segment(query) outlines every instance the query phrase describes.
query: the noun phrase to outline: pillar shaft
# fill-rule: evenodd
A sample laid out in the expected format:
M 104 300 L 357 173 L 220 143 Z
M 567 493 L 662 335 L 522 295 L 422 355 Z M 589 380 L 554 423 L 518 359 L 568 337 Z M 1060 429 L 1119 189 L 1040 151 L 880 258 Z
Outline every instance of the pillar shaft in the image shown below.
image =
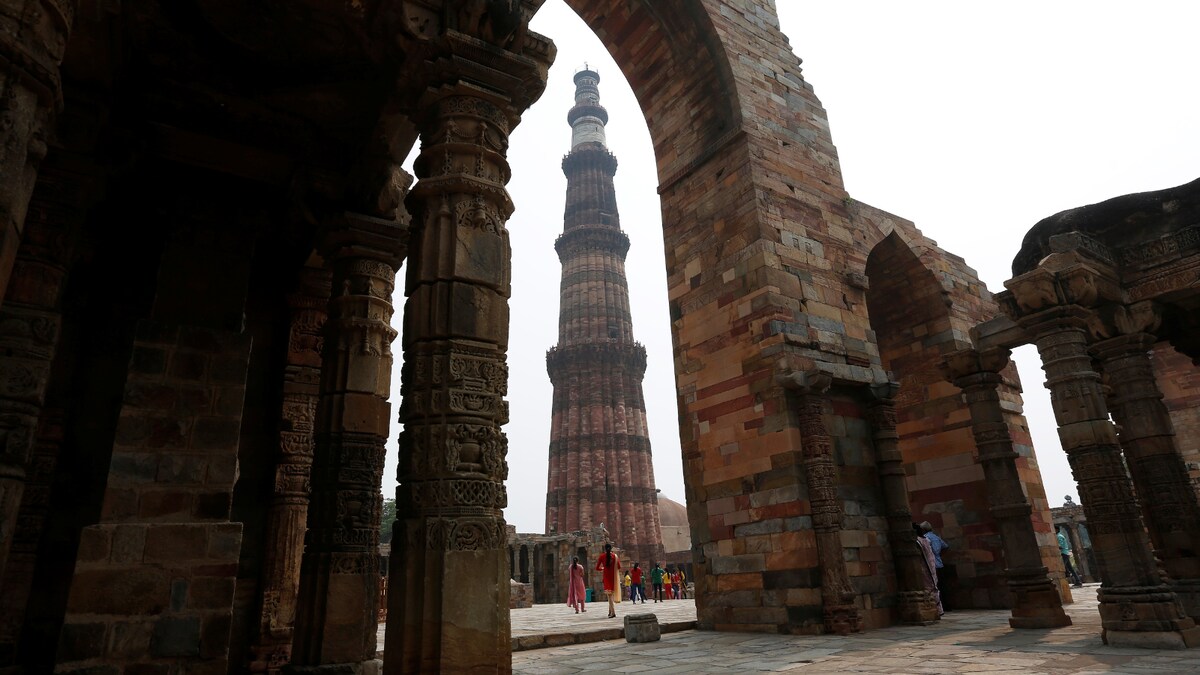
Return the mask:
M 1079 523 L 1069 523 L 1066 525 L 1073 552 L 1077 565 L 1077 572 L 1084 581 L 1091 582 L 1095 580 L 1092 574 L 1087 554 L 1079 529 Z
M 971 414 L 973 436 L 986 480 L 990 510 L 1000 530 L 1005 557 L 1007 583 L 1012 594 L 1013 606 L 1010 625 L 1015 628 L 1044 628 L 1070 625 L 1071 621 L 1062 608 L 1061 598 L 1044 565 L 1031 520 L 1032 509 L 1023 489 L 1016 462 L 1019 456 L 1015 450 L 1001 403 L 1000 388 L 1004 381 L 1000 371 L 1009 363 L 1009 350 L 993 350 L 982 353 L 965 349 L 949 356 L 945 364 L 954 384 L 962 390 Z
M 862 620 L 854 600 L 856 595 L 850 585 L 845 563 L 841 538 L 843 510 L 837 492 L 838 482 L 832 449 L 832 441 L 825 418 L 828 399 L 829 376 L 821 374 L 807 374 L 807 385 L 799 390 L 799 423 L 801 435 L 803 463 L 822 576 L 821 588 L 825 631 L 830 633 L 845 634 L 862 630 Z
M 309 503 L 309 486 L 314 448 L 313 434 L 319 392 L 322 334 L 329 302 L 329 276 L 326 270 L 306 268 L 302 271 L 301 289 L 289 296 L 290 321 L 279 435 L 279 452 L 267 518 L 257 632 L 251 651 L 250 671 L 255 672 L 275 672 L 290 661 L 301 561 L 303 553 Z
M 397 521 L 393 537 L 386 650 L 388 673 L 447 672 L 503 672 L 511 669 L 506 530 L 502 510 L 506 506 L 507 442 L 500 426 L 507 421 L 507 352 L 511 253 L 506 223 L 513 209 L 504 186 L 510 174 L 505 154 L 512 119 L 503 102 L 482 96 L 479 90 L 464 84 L 434 90 L 423 108 L 431 113 L 420 125 L 422 148 L 415 165 L 418 181 L 409 200 L 415 224 L 407 278 L 403 342 L 404 356 Z
M 1103 340 L 1093 345 L 1093 353 L 1099 357 L 1110 382 L 1113 418 L 1120 427 L 1120 440 L 1151 540 L 1170 582 L 1184 606 L 1185 612 L 1195 620 L 1200 620 L 1200 509 L 1185 466 L 1176 445 L 1172 422 L 1157 385 L 1149 353 L 1157 339 L 1146 333 L 1136 333 Z
M 1105 640 L 1112 644 L 1171 647 L 1191 646 L 1200 643 L 1200 629 L 1184 614 L 1178 598 L 1159 572 L 1109 416 L 1099 372 L 1094 371 L 1087 344 L 1087 310 L 1070 305 L 1041 310 L 1021 318 L 1021 324 L 1034 338 L 1043 363 L 1062 445 L 1076 479 L 1104 584 L 1098 594 Z
M 937 601 L 925 587 L 922 568 L 924 564 L 922 552 L 916 540 L 912 524 L 912 516 L 896 423 L 895 393 L 898 385 L 890 383 L 873 389 L 873 398 L 869 412 L 877 458 L 877 463 L 888 523 L 888 530 L 899 588 L 900 615 L 903 622 L 924 624 L 939 620 Z
M 37 180 L 39 165 L 47 152 L 46 137 L 62 101 L 61 82 L 59 68 L 75 18 L 78 0 L 5 0 L 0 8 L 0 127 L 5 132 L 5 142 L 0 145 L 0 216 L 0 297 L 5 297 L 20 243 L 23 237 L 28 205 Z
M 298 672 L 377 672 L 376 654 L 380 572 L 378 546 L 382 498 L 380 491 L 390 416 L 391 343 L 396 334 L 390 324 L 395 274 L 403 258 L 407 229 L 402 222 L 347 212 L 329 229 L 324 256 L 332 271 L 332 290 L 325 327 L 311 482 L 312 487 L 306 544 L 302 561 L 291 668 Z

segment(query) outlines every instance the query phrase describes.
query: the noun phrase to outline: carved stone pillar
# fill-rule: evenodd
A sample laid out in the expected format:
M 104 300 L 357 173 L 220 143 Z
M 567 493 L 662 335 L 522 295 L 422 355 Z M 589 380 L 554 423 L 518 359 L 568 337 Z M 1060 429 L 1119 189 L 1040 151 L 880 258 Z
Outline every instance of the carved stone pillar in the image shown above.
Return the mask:
M 1058 254 L 1044 260 L 1039 268 L 1005 283 L 1010 291 L 999 298 L 1006 312 L 1032 336 L 1040 353 L 1063 448 L 1067 455 L 1077 484 L 1104 584 L 1098 593 L 1104 638 L 1107 644 L 1163 648 L 1180 648 L 1200 645 L 1200 628 L 1184 613 L 1177 596 L 1163 577 L 1151 548 L 1107 408 L 1100 374 L 1093 367 L 1088 348 L 1088 321 L 1092 313 L 1085 308 L 1100 298 L 1120 295 L 1108 289 L 1115 284 L 1097 266 L 1077 255 Z
M 1070 523 L 1066 525 L 1068 531 L 1068 535 L 1077 566 L 1076 571 L 1084 581 L 1089 582 L 1095 581 L 1091 571 L 1087 553 L 1080 534 L 1078 523 Z
M 1003 385 L 1002 371 L 1009 363 L 1010 352 L 1006 349 L 994 349 L 981 352 L 969 349 L 947 355 L 943 368 L 955 385 L 961 389 L 971 414 L 972 428 L 980 463 L 985 475 L 991 512 L 999 526 L 1005 557 L 1007 582 L 1013 598 L 1013 608 L 1009 623 L 1013 628 L 1046 628 L 1070 625 L 1072 620 L 1064 613 L 1060 596 L 1044 565 L 1031 520 L 1032 509 L 1024 492 L 1016 463 L 1019 454 L 1015 451 L 1001 404 L 999 388 Z
M 505 521 L 506 439 L 500 428 L 507 420 L 507 349 L 511 251 L 505 223 L 514 208 L 504 187 L 510 175 L 505 155 L 513 112 L 467 84 L 438 89 L 427 104 L 433 115 L 421 125 L 422 150 L 415 166 L 418 180 L 409 202 L 414 218 L 413 250 L 409 265 L 403 341 L 404 359 L 397 522 L 393 535 L 387 669 L 388 673 L 502 671 L 511 669 Z
M 380 491 L 390 417 L 391 342 L 397 334 L 390 324 L 395 276 L 406 250 L 407 226 L 402 216 L 388 219 L 347 212 L 328 230 L 323 253 L 333 275 L 323 347 L 307 535 L 301 569 L 290 673 L 375 673 L 380 669 L 376 655 L 379 590 L 379 530 L 382 501 Z
M 61 328 L 61 300 L 70 261 L 70 235 L 79 224 L 81 213 L 79 176 L 57 164 L 48 167 L 34 194 L 34 209 L 29 218 L 15 264 L 11 261 L 15 275 L 0 309 L 0 351 L 4 356 L 0 366 L 0 578 L 4 577 L 7 559 L 16 531 L 26 476 Z
M 861 631 L 862 623 L 846 569 L 841 538 L 843 510 L 837 491 L 838 483 L 832 448 L 832 440 L 825 419 L 831 377 L 826 374 L 811 371 L 793 374 L 787 384 L 797 393 L 803 463 L 811 512 L 822 576 L 822 597 L 825 630 L 830 633 L 845 634 Z
M 894 397 L 899 387 L 897 383 L 891 382 L 870 387 L 872 397 L 869 412 L 877 458 L 877 463 L 888 523 L 888 535 L 891 545 L 899 589 L 900 617 L 906 623 L 927 624 L 939 620 L 937 603 L 932 594 L 925 588 L 922 567 L 925 563 L 912 526 L 912 516 L 896 425 L 896 413 Z
M 313 434 L 320 383 L 322 336 L 330 294 L 329 271 L 316 268 L 304 268 L 301 273 L 300 288 L 287 299 L 291 315 L 284 380 L 278 455 L 272 496 L 267 518 L 257 635 L 251 649 L 250 672 L 276 672 L 290 661 L 300 570 L 306 532 L 311 468 L 313 460 Z
M 1100 361 L 1108 380 L 1113 417 L 1120 428 L 1119 438 L 1151 540 L 1166 573 L 1187 614 L 1200 622 L 1200 506 L 1175 441 L 1174 428 L 1156 381 L 1149 353 L 1157 339 L 1146 331 L 1157 328 L 1159 316 L 1150 303 L 1139 303 L 1132 307 L 1103 308 L 1091 324 L 1093 335 L 1106 338 L 1092 344 L 1092 352 Z
M 78 0 L 0 0 L 0 146 L 0 290 L 0 297 L 4 297 L 24 230 L 27 208 L 36 182 L 39 164 L 47 152 L 46 138 L 55 113 L 61 108 L 62 96 L 59 68 L 75 16 Z

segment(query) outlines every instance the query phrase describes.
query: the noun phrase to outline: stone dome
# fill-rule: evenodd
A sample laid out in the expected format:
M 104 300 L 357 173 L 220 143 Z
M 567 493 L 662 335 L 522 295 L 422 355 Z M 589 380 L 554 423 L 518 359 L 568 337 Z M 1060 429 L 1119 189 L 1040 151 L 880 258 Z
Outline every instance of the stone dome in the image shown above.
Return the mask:
M 675 526 L 688 527 L 688 518 L 685 506 L 659 494 L 658 503 L 660 519 L 660 523 L 662 527 L 673 527 Z

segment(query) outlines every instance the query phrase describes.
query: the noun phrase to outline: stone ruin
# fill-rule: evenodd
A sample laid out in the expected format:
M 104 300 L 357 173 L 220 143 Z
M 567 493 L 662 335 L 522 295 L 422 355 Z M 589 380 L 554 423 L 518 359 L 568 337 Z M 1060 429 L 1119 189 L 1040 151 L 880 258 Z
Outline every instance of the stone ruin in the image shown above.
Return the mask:
M 398 511 L 389 570 L 385 673 L 510 669 L 508 532 L 505 523 L 509 247 L 508 136 L 543 88 L 555 46 L 527 26 L 540 0 L 185 3 L 5 0 L 0 33 L 0 344 L 0 668 L 67 673 L 377 672 L 380 488 L 391 407 L 392 292 L 398 267 L 406 260 Z M 849 198 L 825 114 L 767 0 L 567 0 L 613 54 L 641 103 L 657 155 L 698 620 L 701 629 L 839 634 L 937 618 L 921 582 L 910 520 L 928 520 L 952 543 L 950 601 L 960 607 L 1011 607 L 1013 628 L 1063 626 L 1067 590 L 1008 348 L 1037 344 L 1101 568 L 1100 610 L 1110 644 L 1194 646 L 1198 613 L 1196 461 L 1197 184 L 1119 199 L 1052 217 L 1029 232 L 1005 292 L 994 298 L 963 260 L 940 249 L 909 221 Z M 414 177 L 399 163 L 419 140 Z

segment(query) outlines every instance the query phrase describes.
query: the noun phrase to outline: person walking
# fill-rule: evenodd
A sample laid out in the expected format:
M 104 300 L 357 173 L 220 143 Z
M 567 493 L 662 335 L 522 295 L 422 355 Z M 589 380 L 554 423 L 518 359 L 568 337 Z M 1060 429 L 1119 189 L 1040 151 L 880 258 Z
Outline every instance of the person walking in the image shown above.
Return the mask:
M 1064 531 L 1059 529 L 1056 536 L 1057 541 L 1063 561 L 1065 571 L 1072 582 L 1072 587 L 1082 587 L 1083 583 L 1080 576 L 1074 568 L 1071 558 L 1072 551 Z
M 613 553 L 611 543 L 606 543 L 604 547 L 605 554 L 600 555 L 596 565 L 596 570 L 601 571 L 604 590 L 608 600 L 609 618 L 616 618 L 614 596 L 619 593 L 618 580 L 621 567 L 619 557 Z
M 660 564 L 656 562 L 654 567 L 651 572 L 652 593 L 656 603 L 663 602 L 663 580 L 666 572 L 661 568 Z
M 631 600 L 636 603 L 639 597 L 643 605 L 645 602 L 644 595 L 643 572 L 640 568 L 640 562 L 635 562 L 630 574 L 631 582 Z
M 923 521 L 920 525 L 923 536 L 930 544 L 934 557 L 936 568 L 938 590 L 940 595 L 945 596 L 949 590 L 950 583 L 949 579 L 950 570 L 944 567 L 942 553 L 950 548 L 948 544 L 934 532 L 931 524 L 927 521 Z M 949 611 L 945 601 L 945 597 L 943 597 L 941 611 Z
M 575 613 L 586 612 L 585 603 L 586 592 L 585 575 L 585 568 L 580 564 L 577 555 L 572 560 L 569 570 L 569 576 L 567 604 L 575 609 Z
M 937 606 L 939 618 L 944 613 L 938 584 L 936 562 L 931 543 L 928 538 L 924 536 L 924 531 L 920 525 L 913 523 L 915 539 L 921 553 L 921 567 L 923 574 L 925 588 L 931 595 Z
M 680 588 L 680 575 L 677 567 L 670 575 L 671 591 L 672 599 L 681 599 Z
M 680 583 L 680 587 L 681 597 L 686 600 L 687 597 L 687 588 L 686 575 L 683 568 L 679 566 L 678 571 Z

